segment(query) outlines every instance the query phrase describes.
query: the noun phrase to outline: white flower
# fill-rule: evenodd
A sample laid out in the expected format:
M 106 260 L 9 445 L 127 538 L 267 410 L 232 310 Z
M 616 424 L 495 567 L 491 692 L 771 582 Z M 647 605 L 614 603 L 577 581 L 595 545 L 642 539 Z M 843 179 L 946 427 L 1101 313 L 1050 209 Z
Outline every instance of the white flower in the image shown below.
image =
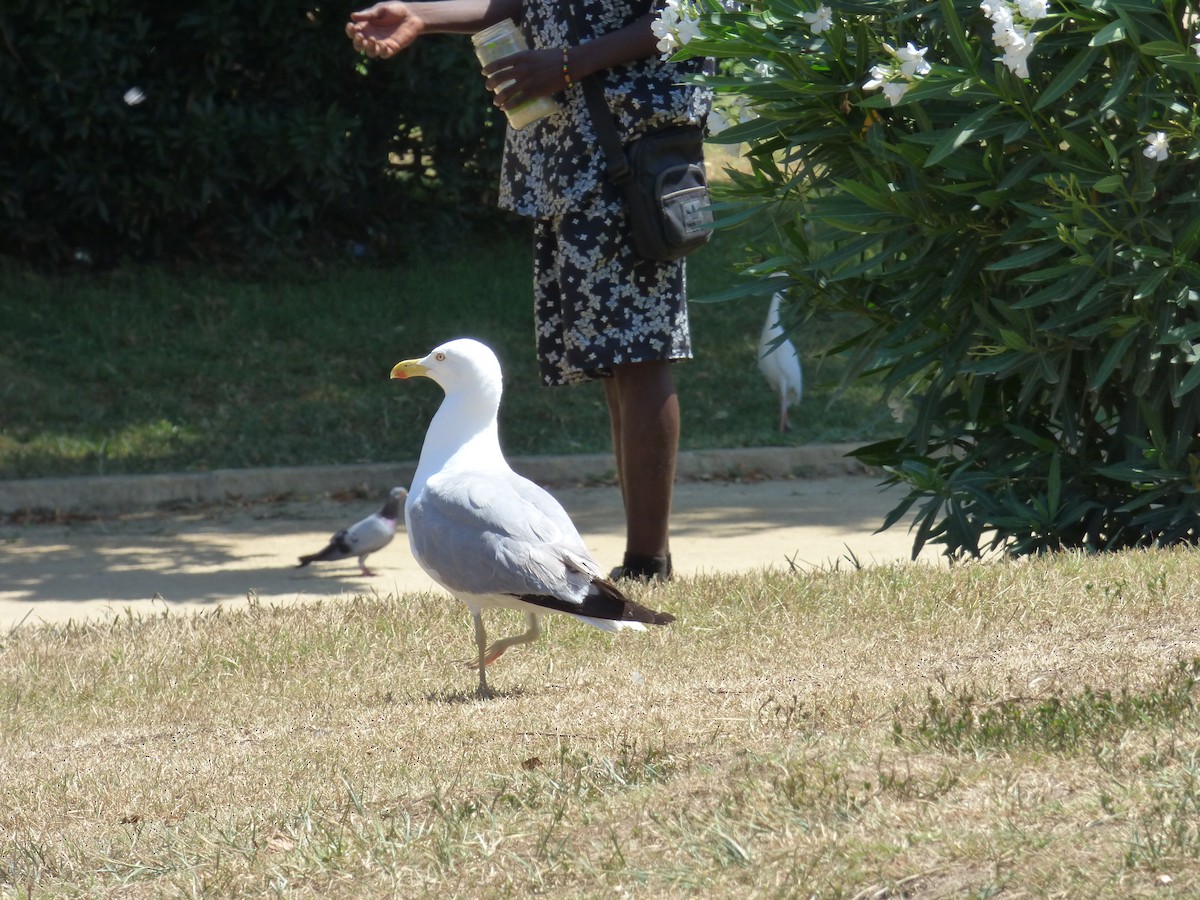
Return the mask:
M 1009 69 L 1020 78 L 1029 78 L 1029 73 L 1027 61 L 1034 48 L 1035 42 L 1032 36 L 1011 43 L 1004 47 L 1005 52 L 1002 60 Z
M 997 26 L 993 33 L 994 44 L 999 48 L 1006 48 L 1010 46 L 1022 46 L 1028 41 L 1028 34 L 1024 28 L 1014 22 L 1008 27 L 1002 30 Z
M 882 91 L 890 102 L 892 106 L 896 106 L 904 95 L 911 87 L 911 83 L 906 81 L 893 81 L 882 84 Z
M 1047 0 L 1017 0 L 1017 7 L 1021 16 L 1029 20 L 1035 21 L 1047 16 L 1049 12 L 1048 4 Z
M 127 105 L 132 106 L 139 104 L 145 100 L 145 94 L 139 87 L 131 87 L 123 94 L 123 100 Z
M 1034 48 L 1037 37 L 1030 29 L 1031 23 L 1049 15 L 1049 0 L 983 0 L 979 7 L 993 23 L 993 43 L 1005 53 L 999 58 L 1017 77 L 1029 78 L 1028 59 Z
M 925 61 L 924 56 L 929 48 L 918 48 L 910 41 L 905 47 L 895 51 L 895 56 L 901 63 L 900 73 L 906 78 L 911 79 L 918 75 L 927 75 L 931 70 L 930 64 Z
M 678 39 L 681 44 L 686 44 L 692 39 L 700 36 L 700 18 L 687 17 L 680 20 L 677 30 L 677 35 Z
M 1143 150 L 1144 156 L 1159 162 L 1166 160 L 1168 156 L 1168 138 L 1164 132 L 1159 131 L 1145 137 L 1148 146 Z
M 657 25 L 661 23 L 667 29 L 674 28 L 680 17 L 680 12 L 678 0 L 667 0 L 656 18 L 655 23 Z
M 993 4 L 985 0 L 979 6 L 985 16 L 992 20 L 996 24 L 994 32 L 1005 31 L 1013 27 L 1013 7 L 1002 0 Z
M 746 122 L 756 117 L 745 97 L 738 96 L 729 104 L 723 107 L 714 105 L 710 110 L 708 120 L 709 135 L 715 135 L 734 125 Z
M 891 69 L 880 65 L 874 65 L 871 70 L 871 78 L 862 85 L 865 90 L 875 90 L 880 88 L 891 76 Z
M 819 34 L 827 30 L 833 26 L 832 9 L 826 5 L 822 5 L 814 12 L 803 12 L 802 17 L 809 26 L 814 34 Z
M 1193 49 L 1197 56 L 1200 56 L 1200 32 L 1194 36 L 1197 38 L 1198 42 L 1191 45 Z
M 673 54 L 678 42 L 673 32 L 668 30 L 659 31 L 655 30 L 655 34 L 660 38 L 655 45 L 664 59 L 668 58 Z M 658 20 L 653 25 L 659 25 Z
M 679 21 L 679 10 L 676 0 L 669 0 L 651 24 L 652 33 L 659 38 L 656 46 L 665 59 L 669 57 L 678 46 L 676 31 Z
M 710 136 L 714 136 L 726 130 L 737 122 L 732 117 L 727 110 L 713 105 L 708 114 L 707 121 L 707 131 Z
M 886 53 L 894 59 L 891 63 L 882 65 L 873 65 L 870 72 L 870 78 L 862 85 L 865 90 L 882 89 L 892 106 L 896 106 L 917 80 L 931 71 L 931 65 L 923 59 L 929 48 L 919 48 L 910 42 L 906 46 L 897 50 L 885 42 L 882 46 Z
M 771 65 L 766 61 L 757 63 L 754 69 L 756 75 L 762 78 L 771 78 Z
M 987 16 L 994 23 L 993 32 L 993 39 L 1005 32 L 1012 30 L 1015 20 L 1009 7 L 1005 6 L 999 6 Z
M 887 403 L 893 419 L 898 423 L 902 423 L 911 405 L 907 398 L 893 396 L 888 399 Z
M 669 0 L 650 26 L 654 35 L 659 38 L 656 45 L 664 59 L 669 58 L 679 46 L 687 43 L 692 39 L 700 35 L 700 17 L 691 15 L 690 8 L 679 0 Z

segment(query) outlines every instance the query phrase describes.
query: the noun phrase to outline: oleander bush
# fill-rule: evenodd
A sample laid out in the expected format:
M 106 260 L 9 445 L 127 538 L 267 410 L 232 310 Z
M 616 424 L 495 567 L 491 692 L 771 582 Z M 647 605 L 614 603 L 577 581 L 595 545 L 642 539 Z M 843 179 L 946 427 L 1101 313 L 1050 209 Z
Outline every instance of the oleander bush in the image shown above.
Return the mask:
M 504 124 L 492 107 L 467 40 L 432 36 L 399 59 L 377 63 L 355 53 L 344 33 L 344 22 L 361 3 L 311 4 L 271 0 L 250 4 L 213 0 L 184 4 L 128 4 L 97 0 L 61 5 L 14 1 L 0 8 L 0 252 L 38 261 L 103 264 L 123 259 L 250 260 L 299 252 L 368 252 L 418 218 L 425 236 L 435 226 L 429 200 L 450 226 L 490 209 Z
M 999 548 L 1018 554 L 1065 548 L 1108 549 L 1196 541 L 1200 534 L 1200 292 L 1200 188 L 1197 184 L 1200 124 L 1200 28 L 1194 3 L 1140 0 L 850 0 L 749 0 L 728 10 L 706 0 L 696 15 L 673 4 L 662 46 L 667 52 L 718 57 L 724 69 L 712 82 L 731 126 L 716 141 L 748 144 L 749 172 L 734 176 L 737 201 L 724 215 L 728 224 L 766 207 L 792 203 L 797 210 L 748 273 L 758 278 L 745 291 L 775 289 L 764 276 L 786 274 L 793 298 L 812 319 L 840 312 L 857 322 L 856 335 L 839 348 L 854 359 L 853 373 L 881 372 L 905 434 L 859 451 L 908 490 L 888 524 L 916 509 L 915 551 L 932 541 L 953 558 Z

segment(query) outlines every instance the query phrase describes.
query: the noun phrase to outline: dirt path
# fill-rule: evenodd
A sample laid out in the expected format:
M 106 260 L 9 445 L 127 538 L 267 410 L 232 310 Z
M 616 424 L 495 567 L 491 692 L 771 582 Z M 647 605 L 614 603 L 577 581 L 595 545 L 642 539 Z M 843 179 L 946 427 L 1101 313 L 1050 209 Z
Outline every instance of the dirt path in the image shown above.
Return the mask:
M 331 533 L 373 510 L 375 503 L 322 501 L 211 508 L 202 512 L 116 518 L 78 524 L 0 525 L 0 629 L 39 623 L 237 607 L 253 597 L 266 604 L 287 604 L 369 592 L 440 591 L 413 561 L 403 534 L 370 561 L 378 576 L 361 577 L 353 560 L 294 569 L 297 555 L 321 548 Z M 851 557 L 865 564 L 909 558 L 912 540 L 902 524 L 882 534 L 873 533 L 895 501 L 895 494 L 885 494 L 874 477 L 847 477 L 748 482 L 692 482 L 678 485 L 674 511 L 673 553 L 678 574 L 739 572 L 769 567 L 848 565 Z M 623 546 L 623 520 L 615 487 L 555 489 L 596 556 L 605 566 L 618 564 Z M 937 560 L 936 554 L 927 552 L 922 559 Z

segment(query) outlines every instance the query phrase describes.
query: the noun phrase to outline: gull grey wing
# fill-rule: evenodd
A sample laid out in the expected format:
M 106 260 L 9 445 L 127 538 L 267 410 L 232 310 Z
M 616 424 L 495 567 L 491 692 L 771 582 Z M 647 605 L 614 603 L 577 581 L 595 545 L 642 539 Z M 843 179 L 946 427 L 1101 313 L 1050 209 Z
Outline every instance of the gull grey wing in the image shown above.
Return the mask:
M 542 594 L 576 602 L 586 591 L 587 583 L 598 570 L 570 519 L 551 495 L 514 473 L 479 475 L 459 473 L 430 479 L 418 498 L 409 506 L 410 544 L 419 561 L 438 573 L 439 579 L 449 590 L 477 594 Z

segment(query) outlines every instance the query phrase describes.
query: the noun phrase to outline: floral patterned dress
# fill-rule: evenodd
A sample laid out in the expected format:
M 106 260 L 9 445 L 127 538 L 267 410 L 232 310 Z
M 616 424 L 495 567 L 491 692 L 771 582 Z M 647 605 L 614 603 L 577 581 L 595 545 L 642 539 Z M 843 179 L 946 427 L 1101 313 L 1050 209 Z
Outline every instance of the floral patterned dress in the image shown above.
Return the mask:
M 544 384 L 569 384 L 607 375 L 614 364 L 690 358 L 684 260 L 665 263 L 642 259 L 632 249 L 621 192 L 604 176 L 604 159 L 579 84 L 558 95 L 559 110 L 519 131 L 508 129 L 502 170 L 500 204 L 534 220 L 534 283 L 538 357 Z M 709 105 L 709 91 L 680 83 L 689 72 L 698 71 L 703 62 L 669 63 L 655 56 L 597 73 L 624 141 L 667 124 L 704 123 Z M 652 0 L 525 0 L 520 26 L 532 48 L 555 48 L 581 43 L 629 24 L 650 12 Z M 566 18 L 568 2 L 575 9 L 575 39 Z

